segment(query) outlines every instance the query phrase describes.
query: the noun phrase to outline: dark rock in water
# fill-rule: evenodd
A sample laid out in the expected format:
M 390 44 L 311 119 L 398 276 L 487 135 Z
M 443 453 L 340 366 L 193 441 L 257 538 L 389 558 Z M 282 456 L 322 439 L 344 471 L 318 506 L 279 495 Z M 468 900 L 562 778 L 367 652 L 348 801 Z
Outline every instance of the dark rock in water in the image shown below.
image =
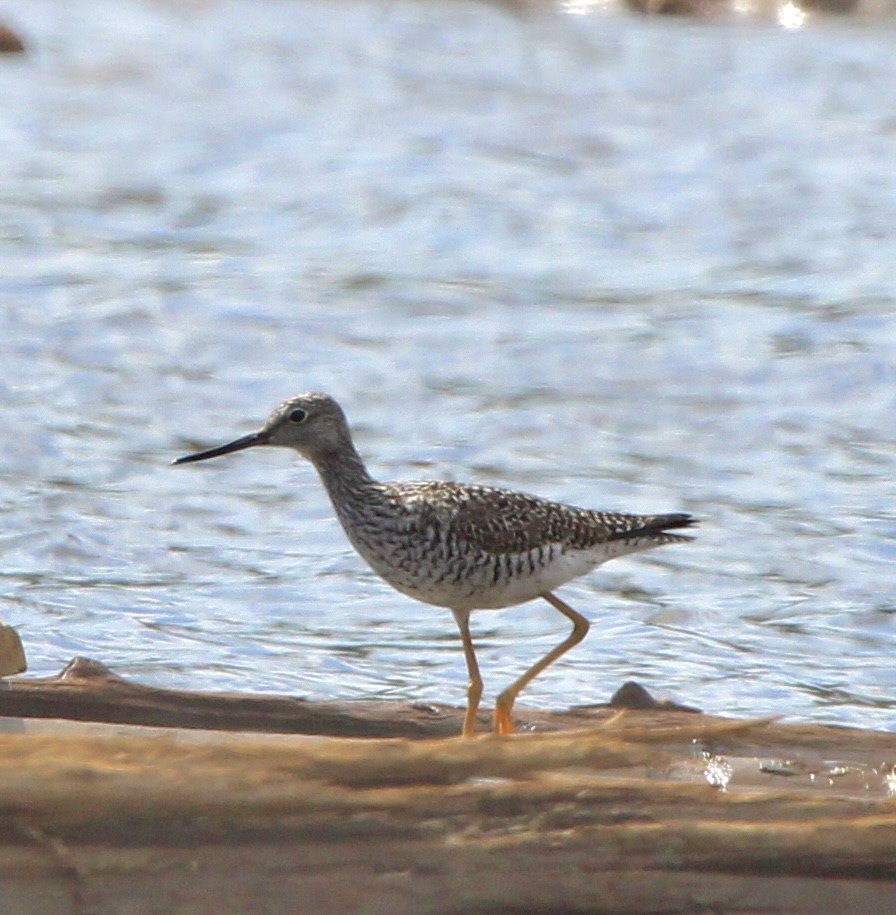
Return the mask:
M 663 710 L 699 713 L 699 709 L 666 700 L 657 701 L 643 686 L 634 681 L 626 681 L 613 695 L 609 703 L 609 708 L 636 710 Z
M 4 24 L 0 22 L 0 53 L 23 53 L 25 50 L 25 45 L 21 38 L 10 28 Z

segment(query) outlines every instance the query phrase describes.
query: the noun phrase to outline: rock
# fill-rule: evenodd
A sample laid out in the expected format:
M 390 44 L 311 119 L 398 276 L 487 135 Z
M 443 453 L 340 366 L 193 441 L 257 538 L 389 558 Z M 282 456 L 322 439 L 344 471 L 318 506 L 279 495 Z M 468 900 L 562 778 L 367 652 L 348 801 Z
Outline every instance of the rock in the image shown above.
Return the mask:
M 0 21 L 0 53 L 23 53 L 25 50 L 25 44 L 15 31 Z

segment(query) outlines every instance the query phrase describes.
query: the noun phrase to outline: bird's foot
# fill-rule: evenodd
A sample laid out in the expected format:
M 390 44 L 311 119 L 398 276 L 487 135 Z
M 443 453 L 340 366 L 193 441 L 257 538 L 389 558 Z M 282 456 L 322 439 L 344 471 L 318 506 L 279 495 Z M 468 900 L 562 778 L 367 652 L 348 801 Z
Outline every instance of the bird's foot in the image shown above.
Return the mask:
M 493 728 L 495 733 L 502 736 L 509 735 L 514 732 L 514 728 L 509 708 L 505 708 L 501 704 L 497 704 L 494 711 Z

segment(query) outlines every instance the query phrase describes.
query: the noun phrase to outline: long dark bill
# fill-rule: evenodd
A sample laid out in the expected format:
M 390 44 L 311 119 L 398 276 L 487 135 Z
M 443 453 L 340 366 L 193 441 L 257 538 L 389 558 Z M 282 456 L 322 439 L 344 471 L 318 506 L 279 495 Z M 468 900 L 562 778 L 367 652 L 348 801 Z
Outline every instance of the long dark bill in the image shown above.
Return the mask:
M 270 436 L 265 432 L 255 432 L 237 439 L 227 444 L 179 458 L 172 462 L 175 465 L 205 460 L 255 446 L 267 444 Z

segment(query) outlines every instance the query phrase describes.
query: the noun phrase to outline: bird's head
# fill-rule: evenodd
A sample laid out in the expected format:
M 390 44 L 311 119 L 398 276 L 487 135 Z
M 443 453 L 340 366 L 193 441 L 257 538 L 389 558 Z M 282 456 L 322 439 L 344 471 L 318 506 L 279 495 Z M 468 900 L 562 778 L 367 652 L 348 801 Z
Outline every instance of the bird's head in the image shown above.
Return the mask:
M 328 451 L 339 451 L 349 439 L 347 424 L 343 411 L 335 400 L 327 394 L 312 392 L 298 395 L 283 402 L 270 415 L 260 430 L 241 437 L 226 444 L 176 459 L 174 465 L 200 461 L 256 446 L 265 445 L 291 447 L 310 459 Z

